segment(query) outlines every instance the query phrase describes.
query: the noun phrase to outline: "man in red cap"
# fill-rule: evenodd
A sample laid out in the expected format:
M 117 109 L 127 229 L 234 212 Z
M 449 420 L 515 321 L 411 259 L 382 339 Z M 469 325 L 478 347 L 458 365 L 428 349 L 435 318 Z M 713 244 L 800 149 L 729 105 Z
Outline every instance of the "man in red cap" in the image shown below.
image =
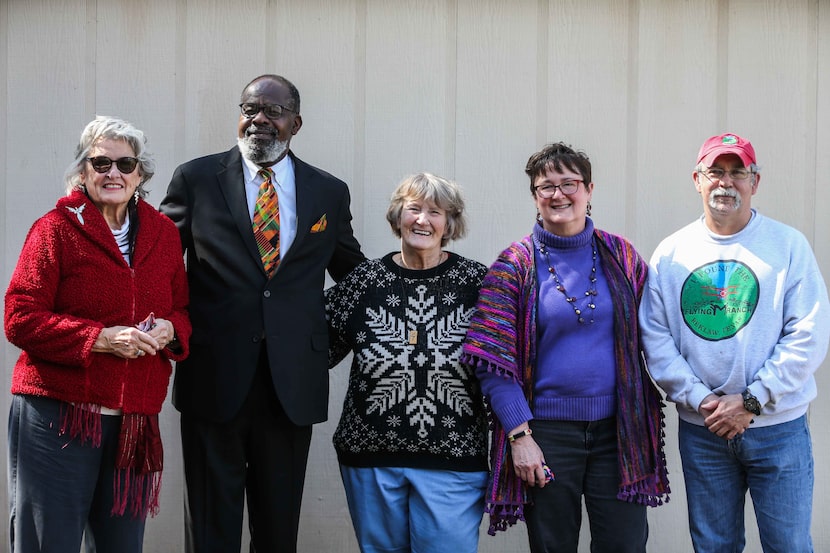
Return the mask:
M 750 206 L 761 179 L 752 143 L 734 134 L 723 134 L 706 139 L 700 150 L 692 177 L 703 204 L 703 216 L 662 241 L 652 256 L 647 286 L 640 308 L 640 325 L 650 372 L 677 408 L 679 419 L 679 442 L 687 495 L 691 537 L 696 553 L 744 551 L 744 504 L 747 491 L 751 493 L 763 549 L 767 552 L 807 553 L 813 551 L 810 533 L 814 475 L 811 440 L 805 412 L 817 394 L 814 373 L 826 356 L 830 334 L 830 317 L 827 289 L 808 241 L 798 230 L 762 215 Z

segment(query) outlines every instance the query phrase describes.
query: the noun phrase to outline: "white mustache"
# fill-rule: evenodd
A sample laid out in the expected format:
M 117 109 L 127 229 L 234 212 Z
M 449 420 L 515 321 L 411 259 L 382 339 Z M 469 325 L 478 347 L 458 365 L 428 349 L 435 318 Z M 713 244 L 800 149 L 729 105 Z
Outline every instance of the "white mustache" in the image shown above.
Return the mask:
M 275 130 L 269 127 L 258 127 L 254 124 L 251 124 L 246 131 L 246 137 L 253 133 L 267 133 L 273 136 L 277 134 Z
M 722 188 L 714 190 L 711 194 L 712 197 L 728 197 L 735 198 L 739 196 L 737 191 L 733 188 L 726 189 Z
M 733 198 L 734 200 L 732 209 L 737 210 L 741 208 L 742 202 L 741 196 L 735 188 L 718 188 L 711 191 L 708 201 L 709 206 L 713 209 L 720 211 L 724 209 L 723 208 L 718 201 L 719 198 Z

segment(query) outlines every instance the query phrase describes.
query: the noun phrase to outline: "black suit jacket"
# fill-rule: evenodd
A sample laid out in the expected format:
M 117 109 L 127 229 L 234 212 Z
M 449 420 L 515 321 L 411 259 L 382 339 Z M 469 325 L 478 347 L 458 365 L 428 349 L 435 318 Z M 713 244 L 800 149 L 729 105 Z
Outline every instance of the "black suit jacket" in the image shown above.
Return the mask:
M 350 197 L 346 183 L 290 155 L 294 161 L 298 226 L 296 237 L 271 280 L 266 277 L 253 235 L 246 199 L 241 154 L 236 146 L 229 151 L 192 160 L 176 168 L 160 210 L 178 226 L 185 251 L 190 289 L 190 315 L 193 325 L 189 358 L 177 364 L 172 401 L 178 410 L 218 422 L 228 421 L 238 412 L 251 387 L 263 341 L 266 341 L 271 374 L 277 395 L 288 417 L 297 425 L 309 425 L 327 419 L 328 385 L 328 339 L 323 292 L 326 269 L 338 281 L 364 259 L 351 226 Z M 313 228 L 325 215 L 326 229 Z

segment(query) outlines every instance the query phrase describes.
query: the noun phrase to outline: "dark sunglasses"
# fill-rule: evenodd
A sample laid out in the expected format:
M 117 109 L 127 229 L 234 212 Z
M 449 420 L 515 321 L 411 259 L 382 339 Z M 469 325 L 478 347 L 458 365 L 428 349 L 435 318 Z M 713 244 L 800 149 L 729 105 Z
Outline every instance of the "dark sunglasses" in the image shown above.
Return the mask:
M 113 160 L 105 156 L 97 156 L 95 157 L 88 157 L 86 159 L 97 173 L 106 173 L 110 171 L 114 163 L 121 174 L 130 174 L 135 170 L 139 161 L 136 157 L 123 157 L 116 160 Z

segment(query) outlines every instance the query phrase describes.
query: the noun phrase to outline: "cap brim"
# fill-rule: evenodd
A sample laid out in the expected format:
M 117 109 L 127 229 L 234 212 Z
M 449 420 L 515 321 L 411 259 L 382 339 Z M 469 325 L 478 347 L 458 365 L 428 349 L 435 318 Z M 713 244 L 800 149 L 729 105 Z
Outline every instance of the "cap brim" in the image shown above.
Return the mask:
M 720 147 L 712 150 L 703 157 L 700 162 L 707 166 L 711 166 L 720 156 L 731 154 L 737 155 L 742 161 L 745 167 L 748 167 L 754 163 L 751 157 L 744 151 L 738 148 Z

